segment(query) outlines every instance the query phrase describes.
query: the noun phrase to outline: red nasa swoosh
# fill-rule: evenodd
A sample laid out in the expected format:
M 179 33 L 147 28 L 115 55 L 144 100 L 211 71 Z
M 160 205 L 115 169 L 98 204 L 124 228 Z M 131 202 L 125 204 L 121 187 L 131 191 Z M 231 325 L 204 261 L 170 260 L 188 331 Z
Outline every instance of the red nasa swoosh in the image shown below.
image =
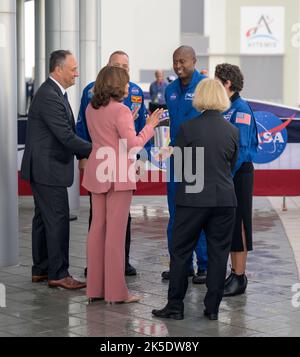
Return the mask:
M 295 113 L 293 116 L 284 123 L 281 125 L 267 131 L 259 134 L 260 137 L 264 136 L 264 134 L 269 133 L 277 133 L 283 131 L 294 119 L 296 115 Z

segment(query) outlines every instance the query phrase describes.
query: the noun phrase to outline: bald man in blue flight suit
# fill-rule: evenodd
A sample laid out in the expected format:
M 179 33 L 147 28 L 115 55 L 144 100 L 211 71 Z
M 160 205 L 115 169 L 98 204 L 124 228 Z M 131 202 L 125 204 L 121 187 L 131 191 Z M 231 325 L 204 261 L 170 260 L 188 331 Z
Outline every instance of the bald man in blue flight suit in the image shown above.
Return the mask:
M 145 125 L 148 113 L 144 104 L 144 94 L 140 87 L 134 83 L 130 82 L 129 85 L 129 94 L 123 103 L 131 109 L 135 120 L 135 127 L 137 134 L 141 131 Z M 91 140 L 87 127 L 85 112 L 88 105 L 93 95 L 94 81 L 93 83 L 88 84 L 83 91 L 79 113 L 76 128 L 77 135 L 86 140 L 91 142 Z M 125 250 L 125 275 L 129 276 L 136 275 L 136 269 L 129 263 L 129 258 L 131 239 L 131 217 L 129 213 L 126 235 Z M 116 51 L 110 55 L 108 65 L 125 68 L 129 73 L 129 57 L 124 51 Z M 151 144 L 150 141 L 144 146 L 150 158 Z M 92 210 L 90 205 L 89 227 L 92 219 Z M 142 157 L 144 162 L 147 158 Z M 86 268 L 85 270 L 85 276 L 86 274 Z
M 167 106 L 169 111 L 170 121 L 170 146 L 173 146 L 181 124 L 186 121 L 196 117 L 200 114 L 192 105 L 195 90 L 199 82 L 206 77 L 198 72 L 195 67 L 197 61 L 194 49 L 188 46 L 181 46 L 173 53 L 173 67 L 178 78 L 166 88 L 165 97 Z M 193 276 L 193 283 L 198 284 L 204 284 L 206 280 L 207 258 L 207 252 L 206 239 L 203 231 L 200 236 L 195 250 L 197 261 L 197 273 L 195 274 L 192 260 L 191 265 L 190 276 Z M 174 166 L 173 159 L 171 156 L 170 169 L 168 173 L 168 182 L 167 187 L 169 214 L 169 221 L 167 230 L 169 254 L 171 252 L 172 234 L 175 212 L 175 204 L 176 182 L 174 182 Z M 162 274 L 162 279 L 169 280 L 169 271 L 165 271 Z

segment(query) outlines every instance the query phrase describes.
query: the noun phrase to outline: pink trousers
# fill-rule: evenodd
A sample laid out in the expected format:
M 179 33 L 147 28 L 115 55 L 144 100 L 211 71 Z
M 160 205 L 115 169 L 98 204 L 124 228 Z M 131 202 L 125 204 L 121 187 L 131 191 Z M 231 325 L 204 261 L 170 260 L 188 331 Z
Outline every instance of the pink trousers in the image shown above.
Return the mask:
M 87 297 L 92 298 L 100 297 L 110 302 L 125 301 L 129 295 L 125 279 L 125 240 L 128 217 L 133 191 L 116 191 L 110 190 L 109 192 L 101 194 L 92 194 L 92 220 L 87 242 L 87 265 L 88 269 L 87 280 Z

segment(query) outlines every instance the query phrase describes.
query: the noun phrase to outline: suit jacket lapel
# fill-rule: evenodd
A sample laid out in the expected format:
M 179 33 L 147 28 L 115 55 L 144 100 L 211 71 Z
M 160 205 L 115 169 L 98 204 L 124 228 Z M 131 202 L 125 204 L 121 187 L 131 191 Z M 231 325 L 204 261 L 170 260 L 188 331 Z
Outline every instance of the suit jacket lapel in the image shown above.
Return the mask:
M 49 78 L 48 77 L 47 81 L 55 90 L 60 97 L 65 108 L 67 113 L 68 119 L 74 132 L 76 131 L 75 128 L 75 121 L 72 109 L 70 105 L 67 105 L 65 99 L 61 90 L 54 81 Z

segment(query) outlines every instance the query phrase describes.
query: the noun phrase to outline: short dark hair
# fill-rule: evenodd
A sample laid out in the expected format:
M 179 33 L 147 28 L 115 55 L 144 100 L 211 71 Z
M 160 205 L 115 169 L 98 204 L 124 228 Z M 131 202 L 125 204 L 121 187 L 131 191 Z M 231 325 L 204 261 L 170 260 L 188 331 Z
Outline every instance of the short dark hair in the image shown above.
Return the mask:
M 64 61 L 65 61 L 67 56 L 72 55 L 72 53 L 68 50 L 57 50 L 53 52 L 52 52 L 50 56 L 49 65 L 49 72 L 52 73 L 53 73 L 56 67 L 59 66 L 63 65 Z
M 215 77 L 217 77 L 223 84 L 223 85 L 229 80 L 231 81 L 231 85 L 230 90 L 234 92 L 241 92 L 244 86 L 244 77 L 240 69 L 237 65 L 227 64 L 229 63 L 224 63 L 216 66 L 215 73 Z
M 128 73 L 125 69 L 118 67 L 108 66 L 104 66 L 101 70 L 98 75 L 93 89 L 93 96 L 91 100 L 91 104 L 94 109 L 98 109 L 102 106 L 107 106 L 111 98 L 115 99 L 117 101 L 122 102 L 124 98 L 125 92 L 125 87 L 128 82 L 129 84 L 129 77 Z

